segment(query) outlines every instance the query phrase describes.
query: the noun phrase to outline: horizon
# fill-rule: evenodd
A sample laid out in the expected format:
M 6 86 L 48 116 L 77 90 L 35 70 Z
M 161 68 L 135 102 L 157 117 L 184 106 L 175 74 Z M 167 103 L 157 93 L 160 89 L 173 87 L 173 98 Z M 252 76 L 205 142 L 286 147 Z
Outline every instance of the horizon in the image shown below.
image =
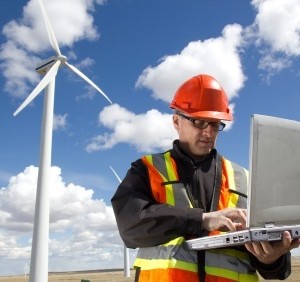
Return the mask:
M 247 2 L 235 0 L 226 3 L 217 0 L 207 1 L 190 0 L 188 4 L 181 0 L 149 1 L 95 0 L 88 1 L 70 0 L 51 0 L 44 3 L 61 51 L 68 57 L 68 61 L 95 82 L 112 101 L 112 105 L 100 94 L 67 69 L 60 69 L 57 76 L 55 91 L 55 110 L 52 154 L 50 211 L 49 272 L 76 270 L 83 268 L 97 269 L 101 266 L 119 268 L 123 266 L 123 243 L 119 235 L 110 201 L 119 183 L 110 167 L 123 179 L 131 163 L 145 154 L 164 151 L 170 148 L 177 135 L 172 125 L 172 114 L 169 103 L 178 86 L 189 77 L 202 73 L 207 73 L 215 77 L 226 91 L 235 118 L 218 137 L 217 148 L 220 153 L 232 161 L 248 168 L 249 154 L 250 117 L 254 113 L 280 117 L 300 121 L 299 102 L 299 87 L 300 25 L 299 19 L 300 1 L 254 0 Z M 0 275 L 13 274 L 30 262 L 35 197 L 40 153 L 40 136 L 43 105 L 43 92 L 14 118 L 14 113 L 42 78 L 34 71 L 37 65 L 53 54 L 37 2 L 33 0 L 22 2 L 13 0 L 0 3 L 3 12 L 0 17 L 1 32 L 0 64 L 2 71 L 0 81 L 2 89 L 0 108 L 0 130 L 1 138 L 0 155 L 2 162 L 0 169 L 0 212 L 1 230 Z M 131 266 L 137 250 L 130 250 Z M 294 250 L 293 256 L 300 256 L 300 250 Z

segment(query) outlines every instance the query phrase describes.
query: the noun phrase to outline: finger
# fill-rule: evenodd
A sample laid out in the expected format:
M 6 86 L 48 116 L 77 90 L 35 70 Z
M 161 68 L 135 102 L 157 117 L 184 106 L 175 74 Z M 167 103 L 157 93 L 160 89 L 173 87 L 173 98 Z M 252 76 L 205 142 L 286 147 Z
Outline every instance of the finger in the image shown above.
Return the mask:
M 253 254 L 255 254 L 254 251 L 253 244 L 251 243 L 246 243 L 245 246 L 248 251 Z
M 300 239 L 295 239 L 297 240 L 293 240 L 290 246 L 290 250 L 297 248 L 300 246 Z
M 231 220 L 235 221 L 244 220 L 242 219 L 246 217 L 245 216 L 244 212 L 240 209 L 232 208 L 229 208 L 222 210 L 223 217 L 224 216 L 231 219 Z
M 266 255 L 264 254 L 268 253 L 267 250 L 268 250 L 267 246 L 264 246 L 270 243 L 262 242 L 254 242 L 252 243 L 254 251 L 258 256 Z
M 235 222 L 240 223 L 243 229 L 244 228 L 246 227 L 246 210 L 242 209 L 237 209 L 236 212 L 236 217 Z
M 269 242 L 265 241 L 261 242 L 259 244 L 263 254 L 271 254 L 273 250 L 273 248 Z
M 236 227 L 235 225 L 230 218 L 224 217 L 223 220 L 223 222 L 222 222 L 224 226 L 229 230 L 227 231 L 236 231 Z
M 282 246 L 285 248 L 289 248 L 292 242 L 292 240 L 290 232 L 286 231 L 284 232 L 283 233 Z
M 244 215 L 246 219 L 247 214 L 247 210 L 245 209 L 240 209 L 240 210 Z
M 240 223 L 234 223 L 236 231 L 237 230 L 243 230 L 244 228 L 244 226 Z
M 259 244 L 261 243 L 253 242 L 251 243 L 246 243 L 245 246 L 247 250 L 255 256 L 257 257 L 264 256 L 265 254 L 265 253 L 261 245 Z

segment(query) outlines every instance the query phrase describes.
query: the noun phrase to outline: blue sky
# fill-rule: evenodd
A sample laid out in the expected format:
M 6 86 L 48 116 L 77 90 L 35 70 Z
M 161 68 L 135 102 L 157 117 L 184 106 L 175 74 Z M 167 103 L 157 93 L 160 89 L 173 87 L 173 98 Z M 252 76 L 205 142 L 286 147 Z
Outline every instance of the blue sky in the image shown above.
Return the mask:
M 299 1 L 263 0 L 244 1 L 236 0 L 227 1 L 171 0 L 152 1 L 138 0 L 54 0 L 44 3 L 62 53 L 68 57 L 68 62 L 76 66 L 96 83 L 112 101 L 112 106 L 82 80 L 65 68 L 60 69 L 56 79 L 55 114 L 52 155 L 52 179 L 49 271 L 92 269 L 122 267 L 123 246 L 118 234 L 110 202 L 118 183 L 109 166 L 113 167 L 120 177 L 124 177 L 131 163 L 145 153 L 167 150 L 177 136 L 171 124 L 171 111 L 168 105 L 177 87 L 187 78 L 200 73 L 207 73 L 216 77 L 227 92 L 236 119 L 219 135 L 217 147 L 222 155 L 248 168 L 248 156 L 250 116 L 255 113 L 300 120 L 299 101 L 299 72 L 300 38 Z M 1 2 L 0 66 L 1 70 L 0 134 L 1 138 L 0 155 L 1 162 L 0 171 L 0 240 L 2 247 L 0 254 L 0 275 L 23 273 L 25 264 L 29 264 L 37 172 L 39 161 L 40 132 L 43 101 L 43 94 L 39 95 L 31 104 L 15 117 L 12 115 L 41 79 L 34 71 L 36 64 L 54 55 L 49 42 L 39 8 L 34 0 L 27 2 L 12 0 Z

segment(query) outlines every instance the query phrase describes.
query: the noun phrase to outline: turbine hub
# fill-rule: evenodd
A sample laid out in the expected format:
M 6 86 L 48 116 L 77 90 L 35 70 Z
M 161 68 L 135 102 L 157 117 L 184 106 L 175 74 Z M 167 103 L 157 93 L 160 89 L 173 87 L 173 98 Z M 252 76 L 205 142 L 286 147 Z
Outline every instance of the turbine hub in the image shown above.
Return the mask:
M 63 55 L 59 55 L 56 59 L 56 60 L 60 60 L 61 61 L 61 65 L 62 65 L 67 61 L 67 57 Z

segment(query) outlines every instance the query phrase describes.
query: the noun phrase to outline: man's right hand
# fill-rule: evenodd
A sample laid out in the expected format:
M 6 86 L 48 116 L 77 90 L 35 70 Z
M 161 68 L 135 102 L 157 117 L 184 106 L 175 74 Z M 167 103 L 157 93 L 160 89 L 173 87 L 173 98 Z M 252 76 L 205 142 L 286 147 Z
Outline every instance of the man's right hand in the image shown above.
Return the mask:
M 218 211 L 206 213 L 203 213 L 203 218 L 202 216 L 203 222 L 203 228 L 208 231 L 233 231 L 245 229 L 246 225 L 246 214 L 247 210 L 245 209 L 229 208 Z

